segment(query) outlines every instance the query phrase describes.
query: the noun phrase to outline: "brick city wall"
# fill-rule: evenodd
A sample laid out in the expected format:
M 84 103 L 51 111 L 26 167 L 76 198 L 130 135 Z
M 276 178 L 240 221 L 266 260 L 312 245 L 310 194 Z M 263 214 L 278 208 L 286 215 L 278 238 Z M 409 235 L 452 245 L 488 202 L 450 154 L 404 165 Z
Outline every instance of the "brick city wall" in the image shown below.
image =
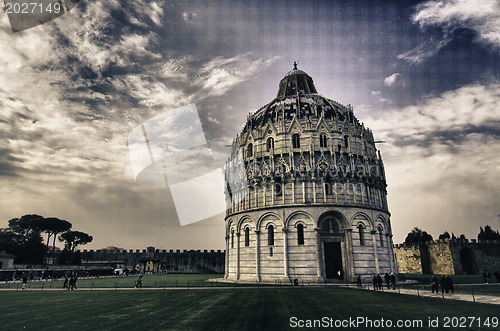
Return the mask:
M 113 268 L 121 268 L 129 271 L 146 272 L 188 273 L 224 273 L 224 251 L 218 250 L 160 250 L 150 246 L 145 250 L 126 250 L 122 249 L 112 250 L 83 250 L 79 251 L 82 265 L 93 266 L 99 266 Z
M 457 240 L 452 240 L 446 239 L 429 242 L 419 245 L 410 245 L 402 244 L 394 246 L 394 251 L 398 273 L 423 273 L 446 274 L 477 274 L 486 271 L 493 273 L 500 270 L 500 241 L 495 241 Z

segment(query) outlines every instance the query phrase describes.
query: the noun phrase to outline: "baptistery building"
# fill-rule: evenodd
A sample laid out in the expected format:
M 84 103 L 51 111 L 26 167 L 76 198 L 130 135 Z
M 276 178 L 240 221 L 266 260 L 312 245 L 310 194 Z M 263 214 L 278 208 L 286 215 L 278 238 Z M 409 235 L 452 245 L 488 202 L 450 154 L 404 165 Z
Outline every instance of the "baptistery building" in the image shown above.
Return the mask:
M 390 216 L 386 199 L 387 187 L 383 163 L 372 132 L 357 119 L 350 105 L 345 106 L 318 93 L 311 77 L 295 65 L 280 82 L 276 98 L 249 116 L 240 134 L 234 139 L 225 174 L 226 182 L 227 214 L 225 219 L 226 233 L 225 280 L 239 282 L 260 282 L 291 281 L 318 282 L 344 280 L 354 281 L 358 274 L 365 279 L 375 275 L 395 272 Z

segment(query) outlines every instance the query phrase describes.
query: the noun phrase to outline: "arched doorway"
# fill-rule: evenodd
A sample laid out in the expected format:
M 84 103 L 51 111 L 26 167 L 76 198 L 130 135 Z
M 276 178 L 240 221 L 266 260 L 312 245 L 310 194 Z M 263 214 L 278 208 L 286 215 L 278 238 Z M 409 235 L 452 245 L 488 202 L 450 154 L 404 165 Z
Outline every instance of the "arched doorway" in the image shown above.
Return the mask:
M 342 214 L 338 212 L 330 212 L 321 216 L 319 224 L 322 242 L 324 270 L 324 275 L 326 279 L 344 279 L 344 254 L 343 250 L 344 234 L 343 228 L 344 218 Z
M 460 253 L 460 257 L 463 271 L 467 274 L 476 274 L 477 272 L 476 261 L 474 253 L 471 248 L 465 247 L 461 249 Z

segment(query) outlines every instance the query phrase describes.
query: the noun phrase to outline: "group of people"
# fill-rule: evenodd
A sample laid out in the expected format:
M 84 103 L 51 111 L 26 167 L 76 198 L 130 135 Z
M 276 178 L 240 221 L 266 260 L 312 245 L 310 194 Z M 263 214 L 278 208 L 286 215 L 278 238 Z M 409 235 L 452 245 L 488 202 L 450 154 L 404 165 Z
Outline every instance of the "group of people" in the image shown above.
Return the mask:
M 431 279 L 431 283 L 432 293 L 440 294 L 439 293 L 439 287 L 441 287 L 441 294 L 448 293 L 451 291 L 452 295 L 454 292 L 454 287 L 453 282 L 450 276 L 449 275 L 445 275 L 441 276 L 439 282 L 437 278 L 434 274 Z
M 77 289 L 76 284 L 77 280 L 77 276 L 76 274 L 72 274 L 71 276 L 66 275 L 64 280 L 63 287 L 64 288 L 65 288 L 68 290 L 72 290 Z
M 397 279 L 395 274 L 393 273 L 390 274 L 390 276 L 387 272 L 384 276 L 384 278 L 386 285 L 387 289 L 393 288 L 391 289 L 395 290 L 396 289 L 396 285 Z M 374 290 L 381 289 L 382 289 L 383 285 L 383 280 L 379 273 L 378 274 L 373 276 L 372 283 L 373 281 Z M 358 276 L 358 286 L 360 286 L 361 280 L 360 276 Z

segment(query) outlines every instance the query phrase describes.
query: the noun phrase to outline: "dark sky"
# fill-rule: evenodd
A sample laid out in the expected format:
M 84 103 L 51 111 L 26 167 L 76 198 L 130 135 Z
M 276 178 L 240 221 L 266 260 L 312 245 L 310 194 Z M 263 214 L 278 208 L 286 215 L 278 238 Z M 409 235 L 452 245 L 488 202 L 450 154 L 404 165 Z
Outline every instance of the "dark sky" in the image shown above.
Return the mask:
M 111 245 L 131 249 L 152 245 L 164 249 L 220 249 L 224 247 L 224 214 L 188 226 L 180 227 L 169 189 L 145 189 L 134 182 L 126 139 L 132 129 L 152 117 L 174 108 L 195 103 L 208 141 L 217 159 L 222 160 L 227 156 L 227 146 L 241 129 L 248 114 L 271 101 L 276 95 L 280 79 L 299 61 L 299 67 L 313 77 L 318 92 L 343 104 L 352 104 L 357 117 L 374 131 L 375 138 L 387 142 L 379 145 L 385 163 L 388 180 L 388 196 L 395 243 L 401 242 L 415 225 L 436 236 L 445 231 L 475 239 L 480 227 L 488 224 L 499 229 L 500 119 L 500 6 L 497 0 L 403 1 L 232 1 L 82 1 L 67 14 L 49 23 L 15 34 L 11 32 L 7 15 L 0 14 L 0 225 L 6 226 L 9 219 L 31 213 L 62 218 L 72 222 L 74 229 L 94 235 L 94 242 L 87 248 L 101 248 Z

